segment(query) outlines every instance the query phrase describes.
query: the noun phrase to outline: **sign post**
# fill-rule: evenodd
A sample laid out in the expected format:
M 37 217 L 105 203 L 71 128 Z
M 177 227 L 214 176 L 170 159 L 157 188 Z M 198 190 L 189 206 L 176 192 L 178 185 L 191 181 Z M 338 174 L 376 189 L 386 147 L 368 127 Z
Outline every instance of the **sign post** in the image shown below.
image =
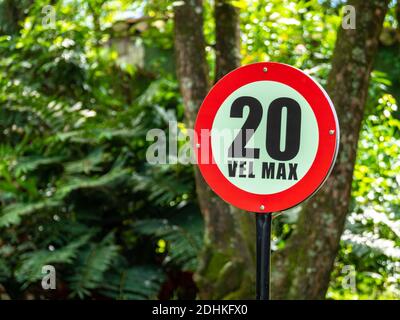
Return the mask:
M 270 253 L 271 233 L 272 213 L 262 215 L 260 214 L 256 214 L 256 237 L 257 241 L 256 246 L 257 262 L 256 273 L 257 271 L 256 280 L 256 300 L 270 300 L 270 266 L 271 262 Z
M 286 210 L 299 204 L 314 194 L 321 186 L 331 171 L 336 158 L 339 142 L 339 126 L 334 106 L 327 94 L 321 86 L 303 71 L 281 63 L 262 62 L 243 66 L 231 72 L 216 83 L 203 102 L 198 114 L 195 125 L 195 138 L 197 162 L 201 173 L 212 190 L 227 202 L 243 210 L 256 213 L 257 263 L 257 299 L 270 299 L 270 246 L 272 213 Z

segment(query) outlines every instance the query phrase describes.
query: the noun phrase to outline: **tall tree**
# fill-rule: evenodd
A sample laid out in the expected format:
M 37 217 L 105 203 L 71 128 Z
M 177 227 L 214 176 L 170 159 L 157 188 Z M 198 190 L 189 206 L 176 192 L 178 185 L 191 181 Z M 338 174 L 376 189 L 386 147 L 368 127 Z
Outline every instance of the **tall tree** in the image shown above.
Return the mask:
M 388 5 L 388 0 L 351 0 L 348 4 L 355 7 L 358 14 L 356 30 L 339 28 L 336 46 L 332 61 L 332 69 L 328 78 L 327 89 L 336 106 L 341 126 L 341 136 L 340 153 L 334 170 L 322 190 L 303 206 L 294 235 L 288 241 L 286 248 L 273 256 L 273 298 L 278 299 L 321 299 L 325 296 L 349 205 L 353 170 L 356 154 L 358 138 L 368 91 L 369 80 L 374 58 L 377 52 L 379 36 Z M 254 280 L 254 225 L 251 217 L 231 208 L 214 195 L 205 183 L 200 174 L 196 170 L 196 184 L 199 202 L 206 224 L 205 246 L 197 278 L 201 298 L 246 298 L 253 296 Z M 177 61 L 177 72 L 185 105 L 188 126 L 193 126 L 197 111 L 209 87 L 207 63 L 205 57 L 201 0 L 187 0 L 180 6 L 175 7 L 175 45 Z M 238 18 L 237 11 L 226 1 L 215 1 L 216 37 L 216 79 L 238 66 Z
M 203 179 L 200 173 L 195 168 L 196 187 L 199 203 L 205 222 L 205 244 L 200 259 L 200 266 L 195 278 L 199 288 L 199 297 L 203 299 L 219 299 L 252 298 L 254 288 L 254 272 L 248 272 L 249 267 L 254 269 L 254 223 L 253 218 L 228 205 L 212 192 Z M 203 32 L 203 5 L 201 0 L 185 0 L 174 8 L 175 49 L 177 65 L 177 73 L 185 107 L 185 114 L 187 125 L 192 128 L 199 108 L 210 87 L 209 72 L 205 54 L 205 42 Z M 227 1 L 217 0 L 215 11 L 217 25 L 216 50 L 216 71 L 217 79 L 233 69 L 239 66 L 239 40 L 238 11 Z
M 216 36 L 216 71 L 215 73 L 216 81 L 231 71 L 240 66 L 240 32 L 239 9 L 233 6 L 229 0 L 215 0 L 215 6 L 214 13 L 216 28 L 215 32 Z
M 26 11 L 32 4 L 34 0 L 22 0 L 18 1 L 12 0 L 4 0 L 0 2 L 0 34 L 16 34 L 20 29 L 20 25 L 22 21 L 26 15 Z
M 339 119 L 341 131 L 340 151 L 334 170 L 325 184 L 318 194 L 304 205 L 300 214 L 295 233 L 289 240 L 285 249 L 277 253 L 273 259 L 273 299 L 323 299 L 329 285 L 330 275 L 339 247 L 340 238 L 343 231 L 350 200 L 353 171 L 356 155 L 359 132 L 363 117 L 371 71 L 378 47 L 378 39 L 388 7 L 388 0 L 351 0 L 348 4 L 354 6 L 357 14 L 356 29 L 344 29 L 340 27 L 332 60 L 332 67 L 327 84 L 327 90 L 335 105 Z
M 1 12 L 0 21 L 0 34 L 14 34 L 18 32 L 21 15 L 22 14 L 20 9 L 16 2 L 11 0 L 5 0 L 0 3 L 0 14 Z

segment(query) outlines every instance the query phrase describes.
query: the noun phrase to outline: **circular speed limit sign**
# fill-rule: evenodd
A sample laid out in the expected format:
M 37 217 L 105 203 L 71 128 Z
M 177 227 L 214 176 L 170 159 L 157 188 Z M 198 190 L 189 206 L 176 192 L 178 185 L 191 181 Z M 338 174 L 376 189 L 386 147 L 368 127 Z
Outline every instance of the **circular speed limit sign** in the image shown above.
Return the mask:
M 324 89 L 310 77 L 300 70 L 285 64 L 263 62 L 240 67 L 222 78 L 211 90 L 202 104 L 195 123 L 196 157 L 201 173 L 213 191 L 230 204 L 245 210 L 255 212 L 275 212 L 284 210 L 295 206 L 309 197 L 321 186 L 331 170 L 337 154 L 339 138 L 339 128 L 336 114 L 332 103 Z

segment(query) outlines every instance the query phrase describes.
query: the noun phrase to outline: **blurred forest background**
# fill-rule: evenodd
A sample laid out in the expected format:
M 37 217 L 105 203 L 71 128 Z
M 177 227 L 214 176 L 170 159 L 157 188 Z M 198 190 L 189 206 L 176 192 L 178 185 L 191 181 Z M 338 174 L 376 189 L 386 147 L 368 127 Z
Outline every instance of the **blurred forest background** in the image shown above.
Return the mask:
M 400 111 L 397 104 L 400 98 L 400 2 L 384 0 L 351 0 L 357 15 L 355 30 L 342 29 L 343 1 L 313 0 L 203 0 L 170 1 L 166 0 L 0 0 L 0 299 L 184 299 L 205 298 L 233 299 L 254 297 L 254 217 L 229 207 L 210 193 L 192 165 L 151 165 L 146 162 L 147 131 L 153 128 L 168 129 L 168 121 L 177 121 L 182 132 L 193 123 L 197 108 L 212 83 L 237 66 L 258 61 L 276 61 L 290 64 L 305 71 L 326 87 L 336 106 L 342 128 L 341 149 L 334 172 L 319 195 L 302 205 L 274 218 L 273 235 L 273 297 L 279 299 L 400 299 Z M 43 265 L 54 265 L 57 272 L 57 289 L 44 291 L 41 286 Z

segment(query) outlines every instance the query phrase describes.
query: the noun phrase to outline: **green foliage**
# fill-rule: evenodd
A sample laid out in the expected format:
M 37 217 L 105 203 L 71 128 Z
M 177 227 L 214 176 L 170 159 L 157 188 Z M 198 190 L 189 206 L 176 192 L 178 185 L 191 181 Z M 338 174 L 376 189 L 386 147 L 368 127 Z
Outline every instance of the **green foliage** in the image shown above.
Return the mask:
M 248 7 L 244 1 L 240 1 L 244 9 L 241 14 L 242 30 L 244 34 L 243 39 L 243 63 L 249 63 L 259 61 L 275 61 L 287 63 L 307 71 L 311 75 L 315 76 L 323 83 L 326 78 L 330 60 L 335 42 L 337 29 L 340 19 L 336 9 L 328 6 L 322 6 L 318 0 L 306 1 L 275 0 L 267 1 L 253 1 Z
M 82 298 L 85 296 L 90 295 L 90 290 L 96 289 L 105 280 L 104 274 L 110 267 L 118 252 L 118 246 L 114 245 L 115 241 L 112 237 L 107 236 L 98 244 L 92 244 L 84 251 L 80 253 L 79 258 L 76 263 L 77 263 L 76 273 L 69 279 L 71 291 L 73 296 L 76 295 Z
M 193 298 L 196 294 L 186 288 L 193 285 L 192 274 L 198 265 L 197 256 L 202 247 L 203 223 L 196 199 L 192 167 L 181 165 L 149 165 L 146 160 L 146 151 L 151 141 L 146 141 L 146 133 L 153 128 L 168 129 L 168 121 L 176 121 L 183 132 L 183 108 L 174 69 L 172 9 L 176 2 L 155 0 L 148 1 L 58 0 L 18 1 L 0 0 L 0 291 L 13 298 L 40 298 L 108 299 Z M 399 240 L 400 129 L 398 103 L 399 45 L 381 47 L 373 74 L 367 111 L 361 133 L 352 193 L 352 205 L 328 294 L 328 298 L 397 298 L 400 279 Z M 328 1 L 248 0 L 231 2 L 240 9 L 243 64 L 267 59 L 292 64 L 325 83 L 340 21 L 340 4 L 334 6 Z M 215 58 L 215 38 L 212 1 L 205 1 L 204 8 L 207 57 L 212 74 Z M 276 250 L 283 248 L 295 225 L 298 207 L 275 221 Z M 49 264 L 57 269 L 57 290 L 45 292 L 41 289 L 42 267 Z M 344 266 L 352 266 L 356 281 L 356 290 L 343 288 Z M 53 3 L 56 14 L 55 24 L 44 24 L 42 8 Z M 384 25 L 388 28 L 396 25 L 393 9 Z
M 333 279 L 333 287 L 327 295 L 336 298 L 362 298 L 367 299 L 388 298 L 395 299 L 399 297 L 400 269 L 400 200 L 398 196 L 400 185 L 400 165 L 399 161 L 400 147 L 400 123 L 397 103 L 391 94 L 384 93 L 378 100 L 377 105 L 373 112 L 367 116 L 364 122 L 358 148 L 358 159 L 354 170 L 353 193 L 353 205 L 347 221 L 347 226 L 342 238 L 342 246 Z M 350 265 L 355 268 L 356 288 L 342 288 L 343 277 L 347 274 L 342 271 L 345 265 Z
M 0 282 L 9 296 L 19 298 L 44 296 L 40 286 L 43 265 L 54 265 L 57 272 L 57 291 L 44 293 L 49 298 L 85 298 L 142 299 L 156 298 L 171 272 L 194 271 L 202 237 L 202 221 L 195 203 L 192 168 L 185 166 L 153 166 L 146 163 L 146 150 L 151 142 L 146 140 L 147 130 L 154 128 L 168 128 L 168 120 L 182 121 L 183 111 L 174 74 L 166 67 L 163 72 L 154 73 L 162 62 L 167 65 L 172 60 L 170 42 L 150 20 L 144 31 L 135 25 L 130 28 L 127 36 L 134 41 L 146 43 L 146 64 L 123 61 L 123 53 L 113 41 L 119 37 L 113 28 L 122 9 L 138 10 L 138 3 L 129 5 L 127 0 L 112 4 L 102 1 L 58 1 L 56 5 L 57 18 L 54 26 L 42 24 L 42 8 L 49 1 L 36 1 L 29 9 L 19 34 L 0 34 L 0 207 Z M 168 228 L 162 230 L 148 227 L 149 219 L 167 220 Z M 165 251 L 159 253 L 159 241 L 165 241 Z M 99 22 L 93 25 L 87 17 Z M 180 231 L 176 236 L 172 229 Z
M 44 249 L 36 251 L 27 252 L 21 255 L 20 264 L 15 271 L 15 277 L 19 282 L 24 283 L 24 288 L 31 282 L 37 281 L 42 278 L 42 267 L 46 265 L 59 263 L 70 264 L 77 258 L 78 249 L 88 242 L 89 236 L 82 236 L 80 239 L 76 240 L 65 246 L 57 250 L 52 247 L 48 250 Z
M 156 267 L 153 265 L 145 265 L 143 266 L 138 266 L 128 269 L 122 269 L 108 277 L 108 282 L 104 285 L 103 285 L 100 292 L 106 296 L 114 299 L 125 300 L 136 299 L 134 300 L 152 299 L 156 299 L 161 286 L 165 279 L 161 269 Z
M 399 183 L 400 169 L 399 162 L 400 148 L 399 111 L 397 106 L 399 65 L 397 61 L 399 46 L 397 42 L 391 46 L 381 46 L 372 75 L 365 119 L 361 131 L 354 177 L 352 196 L 352 205 L 346 226 L 327 297 L 335 299 L 395 299 L 399 297 L 400 272 L 399 213 Z M 303 69 L 324 84 L 328 75 L 330 59 L 333 52 L 337 29 L 340 22 L 340 6 L 332 6 L 327 1 L 321 5 L 320 1 L 257 1 L 241 13 L 242 18 L 243 46 L 244 63 L 262 60 L 268 60 L 284 62 Z M 274 231 L 276 238 L 274 242 L 275 251 L 284 248 L 286 239 L 292 234 L 299 212 L 298 208 L 294 208 L 275 220 Z M 396 24 L 391 10 L 385 23 L 386 28 L 394 28 Z M 346 286 L 353 275 L 355 279 L 355 287 Z M 352 268 L 353 274 L 347 271 L 348 266 Z
M 166 250 L 167 254 L 164 260 L 165 263 L 181 266 L 186 271 L 195 271 L 197 264 L 197 255 L 201 248 L 202 242 L 201 233 L 198 232 L 201 230 L 201 221 L 194 221 L 193 217 L 189 216 L 188 217 L 180 220 L 177 225 L 171 225 L 167 220 L 155 219 L 141 220 L 135 223 L 135 228 L 138 233 L 155 237 L 163 240 L 159 242 L 159 252 L 162 253 Z M 165 248 L 165 240 L 168 244 L 168 248 Z

